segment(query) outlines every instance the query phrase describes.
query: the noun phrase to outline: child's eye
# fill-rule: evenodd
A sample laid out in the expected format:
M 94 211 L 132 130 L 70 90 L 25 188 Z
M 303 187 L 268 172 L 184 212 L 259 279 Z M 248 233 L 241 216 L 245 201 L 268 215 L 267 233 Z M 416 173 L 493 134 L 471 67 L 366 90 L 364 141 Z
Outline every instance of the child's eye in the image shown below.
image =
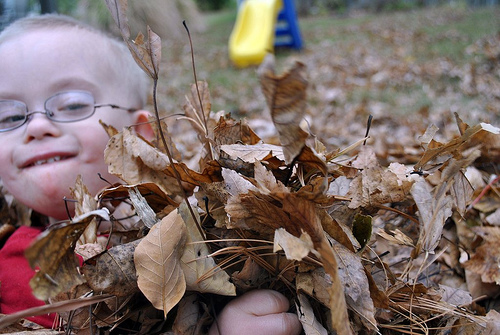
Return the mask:
M 25 115 L 23 114 L 12 114 L 10 115 L 0 115 L 0 124 L 10 124 L 25 120 Z
M 72 112 L 86 110 L 90 107 L 89 106 L 88 104 L 78 103 L 71 103 L 73 104 L 68 104 L 60 107 L 60 108 L 57 109 L 62 112 Z

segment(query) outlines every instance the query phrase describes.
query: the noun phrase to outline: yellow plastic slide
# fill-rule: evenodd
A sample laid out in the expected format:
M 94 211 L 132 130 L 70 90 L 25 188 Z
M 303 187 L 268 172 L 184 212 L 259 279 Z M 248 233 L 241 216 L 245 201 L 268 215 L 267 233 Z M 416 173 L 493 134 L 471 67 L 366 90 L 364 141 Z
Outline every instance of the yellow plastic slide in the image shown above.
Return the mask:
M 240 4 L 235 25 L 229 39 L 229 57 L 234 64 L 239 67 L 243 67 L 260 64 L 267 53 L 273 52 L 275 32 L 275 27 L 277 20 L 278 14 L 283 5 L 281 0 L 245 0 Z

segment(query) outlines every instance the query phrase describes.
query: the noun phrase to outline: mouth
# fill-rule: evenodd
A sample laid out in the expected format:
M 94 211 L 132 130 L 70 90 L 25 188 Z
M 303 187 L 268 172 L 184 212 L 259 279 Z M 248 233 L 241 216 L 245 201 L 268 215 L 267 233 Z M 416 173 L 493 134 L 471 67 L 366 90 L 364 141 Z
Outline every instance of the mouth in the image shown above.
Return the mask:
M 54 156 L 47 158 L 42 159 L 38 159 L 31 161 L 27 162 L 23 167 L 23 168 L 27 168 L 36 166 L 40 166 L 46 164 L 57 162 L 71 158 L 74 156 L 69 156 L 57 155 L 59 156 Z

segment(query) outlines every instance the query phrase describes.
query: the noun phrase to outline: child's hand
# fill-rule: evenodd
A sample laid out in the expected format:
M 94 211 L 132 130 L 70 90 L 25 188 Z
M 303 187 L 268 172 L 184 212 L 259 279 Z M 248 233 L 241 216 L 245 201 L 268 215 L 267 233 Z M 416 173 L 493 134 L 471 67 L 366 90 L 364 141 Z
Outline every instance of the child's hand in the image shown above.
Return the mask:
M 269 290 L 254 290 L 243 295 L 230 302 L 222 311 L 210 329 L 209 335 L 229 335 L 233 334 L 242 335 L 292 335 L 301 333 L 302 327 L 296 315 L 291 313 L 286 312 L 289 308 L 289 302 L 283 295 L 275 291 Z

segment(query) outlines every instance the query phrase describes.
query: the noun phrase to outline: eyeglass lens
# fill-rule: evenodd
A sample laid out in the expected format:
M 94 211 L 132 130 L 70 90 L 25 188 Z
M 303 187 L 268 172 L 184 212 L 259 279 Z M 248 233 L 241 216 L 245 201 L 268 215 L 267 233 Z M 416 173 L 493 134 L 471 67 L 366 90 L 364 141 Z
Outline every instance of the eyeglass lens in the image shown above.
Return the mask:
M 49 119 L 58 122 L 72 122 L 82 120 L 91 116 L 94 112 L 94 107 L 95 103 L 94 98 L 91 93 L 83 91 L 69 91 L 59 93 L 46 100 L 45 105 L 45 113 Z M 24 124 L 32 113 L 44 113 L 35 111 L 29 112 L 26 104 L 22 102 L 14 100 L 0 100 L 0 131 L 5 131 L 17 128 Z

